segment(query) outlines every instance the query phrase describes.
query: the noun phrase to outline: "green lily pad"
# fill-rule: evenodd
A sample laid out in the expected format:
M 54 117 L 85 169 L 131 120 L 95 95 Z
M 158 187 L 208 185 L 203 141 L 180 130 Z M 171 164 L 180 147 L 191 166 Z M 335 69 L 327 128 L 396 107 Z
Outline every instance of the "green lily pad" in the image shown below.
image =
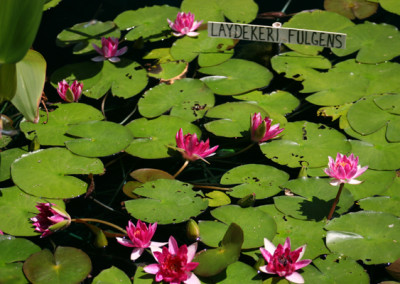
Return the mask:
M 321 167 L 326 165 L 328 156 L 334 157 L 338 153 L 336 152 L 345 153 L 349 152 L 351 147 L 345 136 L 336 130 L 328 127 L 322 124 L 317 124 L 306 121 L 299 121 L 291 123 L 287 123 L 281 139 L 271 141 L 260 145 L 260 149 L 268 158 L 277 163 L 291 167 L 301 167 L 301 162 L 307 162 L 309 167 Z
M 240 100 L 244 100 L 250 102 L 255 102 L 267 112 L 270 113 L 277 113 L 281 115 L 285 115 L 290 113 L 299 106 L 300 102 L 297 98 L 288 92 L 279 90 L 268 94 L 264 94 L 260 91 L 254 91 L 241 95 L 236 96 L 233 98 Z
M 398 1 L 394 0 L 379 0 L 381 7 L 390 12 L 400 15 L 400 3 Z
M 47 10 L 54 7 L 58 5 L 61 0 L 45 0 L 45 3 L 43 7 L 43 11 Z
M 51 148 L 44 150 L 40 150 L 24 155 L 18 160 L 13 163 L 11 167 L 11 172 L 12 178 L 15 184 L 27 193 L 35 196 L 51 198 L 70 198 L 78 196 L 86 192 L 88 185 L 89 184 L 71 175 L 94 174 L 100 174 L 104 172 L 104 167 L 102 163 L 99 159 L 82 157 L 73 154 L 65 148 Z
M 196 216 L 203 212 L 208 207 L 208 201 L 198 196 L 198 193 L 192 190 L 192 186 L 191 185 L 175 180 L 161 179 L 142 184 L 144 185 L 134 190 L 136 194 L 142 196 L 142 198 L 131 200 L 125 202 L 126 209 L 134 218 L 150 223 L 156 222 L 160 224 L 167 224 L 184 222 L 190 219 L 191 217 Z
M 264 205 L 257 208 L 261 210 L 273 217 L 277 225 L 277 233 L 272 242 L 277 246 L 279 244 L 284 244 L 287 237 L 290 237 L 292 248 L 292 250 L 305 244 L 307 245 L 303 259 L 313 259 L 320 255 L 328 254 L 329 252 L 325 245 L 324 239 L 326 236 L 326 231 L 323 229 L 327 222 L 323 221 L 315 221 L 311 220 L 305 221 L 292 218 L 278 211 L 274 205 Z
M 380 96 L 374 99 L 375 104 L 380 108 L 390 113 L 391 114 L 395 114 L 399 115 L 400 113 L 400 94 L 385 94 L 387 95 Z
M 272 73 L 266 68 L 256 63 L 240 59 L 231 59 L 216 66 L 206 67 L 201 68 L 197 71 L 204 74 L 211 75 L 211 76 L 202 77 L 201 79 L 215 94 L 224 95 L 237 95 L 259 88 L 267 86 L 273 77 Z
M 310 284 L 314 284 L 325 283 L 329 284 L 352 283 L 368 284 L 370 281 L 368 274 L 365 271 L 364 267 L 359 264 L 355 260 L 343 258 L 336 255 L 330 254 L 325 259 L 319 258 L 312 261 L 315 266 L 311 265 L 302 268 L 303 271 L 302 276 L 304 277 L 305 283 Z
M 343 16 L 336 13 L 326 11 L 316 10 L 311 12 L 298 13 L 294 16 L 287 22 L 283 24 L 283 27 L 287 28 L 306 29 L 323 31 L 334 32 L 341 32 L 347 27 L 354 25 L 349 19 Z M 316 55 L 323 50 L 323 47 L 316 46 L 300 45 L 290 44 L 286 44 L 289 48 L 293 50 L 304 54 L 311 55 Z
M 15 186 L 12 187 L 0 189 L 0 217 L 3 220 L 0 225 L 0 230 L 8 234 L 15 236 L 35 236 L 40 234 L 34 231 L 34 228 L 30 219 L 36 215 L 37 215 L 37 210 L 35 207 L 37 203 L 48 202 L 54 203 L 61 208 L 65 209 L 65 203 L 61 200 L 48 200 L 39 198 L 25 193 Z
M 130 10 L 123 12 L 116 17 L 114 21 L 118 27 L 122 30 L 129 30 L 127 34 L 125 35 L 125 39 L 131 41 L 141 38 L 145 40 L 151 39 L 151 37 L 156 36 L 170 29 L 168 24 L 167 19 L 174 20 L 180 9 L 166 5 L 161 6 L 156 6 L 146 7 L 135 10 Z
M 357 260 L 361 260 L 367 264 L 375 264 L 393 262 L 400 257 L 400 247 L 397 245 L 400 240 L 400 222 L 399 218 L 387 213 L 367 211 L 362 211 L 354 213 L 350 213 L 334 219 L 328 223 L 325 227 L 328 231 L 326 239 L 326 243 L 329 249 L 333 252 L 347 256 Z
M 28 152 L 20 148 L 13 148 L 8 150 L 0 152 L 0 181 L 4 181 L 10 178 L 11 176 L 10 168 L 12 163 L 23 154 L 27 153 Z
M 289 176 L 287 173 L 270 166 L 253 164 L 248 164 L 234 168 L 225 173 L 221 178 L 220 183 L 224 185 L 235 184 L 239 184 L 239 185 L 232 187 L 232 191 L 228 192 L 229 195 L 238 198 L 242 198 L 250 194 L 254 193 L 256 199 L 263 199 L 275 195 L 282 190 L 278 187 L 289 180 Z
M 155 278 L 154 275 L 149 274 L 145 272 L 144 273 L 143 267 L 139 266 L 138 266 L 135 273 L 133 280 L 135 284 L 155 284 L 157 283 L 154 278 Z
M 162 116 L 151 120 L 144 118 L 140 118 L 133 121 L 126 126 L 131 131 L 135 138 L 134 140 L 125 150 L 128 154 L 146 159 L 150 159 L 165 158 L 170 156 L 171 150 L 168 146 L 175 147 L 176 143 L 175 136 L 181 127 L 183 130 L 184 134 L 189 133 L 194 134 L 195 132 L 199 138 L 201 136 L 201 132 L 199 128 L 186 120 L 178 117 L 168 116 Z
M 173 58 L 177 60 L 183 60 L 187 62 L 191 62 L 193 60 L 198 56 L 198 61 L 199 65 L 203 67 L 217 65 L 222 63 L 228 60 L 233 56 L 234 50 L 234 42 L 232 39 L 209 37 L 207 30 L 199 31 L 199 35 L 196 37 L 184 37 L 175 41 L 171 48 L 170 52 Z
M 379 5 L 366 0 L 324 0 L 324 6 L 325 10 L 337 13 L 346 17 L 352 20 L 356 19 L 363 19 L 368 17 L 375 13 Z
M 104 270 L 103 270 L 94 278 L 92 283 L 95 284 L 113 284 L 117 283 L 124 284 L 131 284 L 132 282 L 128 276 L 121 270 L 116 267 L 113 266 L 109 268 Z
M 305 55 L 300 53 L 294 52 L 286 52 L 272 57 L 271 62 L 272 67 L 276 72 L 280 73 L 284 73 L 285 77 L 293 79 L 297 81 L 303 81 L 307 77 L 309 73 L 313 74 L 319 71 L 314 69 L 320 69 L 322 70 L 331 68 L 331 62 L 326 58 L 320 55 L 316 56 Z
M 328 179 L 308 178 L 301 178 L 299 179 L 291 180 L 282 186 L 300 196 L 280 196 L 274 197 L 274 203 L 278 210 L 294 218 L 304 220 L 313 220 L 320 221 L 327 217 L 329 213 L 339 188 L 330 185 Z M 352 195 L 348 190 L 344 189 L 341 195 L 338 203 L 336 207 L 335 212 L 340 215 L 348 211 L 350 207 L 355 203 Z
M 224 192 L 218 191 L 213 191 L 205 194 L 208 199 L 209 205 L 209 207 L 217 207 L 230 204 L 231 202 L 230 198 Z
M 169 80 L 173 81 L 177 78 L 179 78 L 187 71 L 188 65 L 186 62 L 176 61 L 172 62 L 159 63 L 158 65 L 152 66 L 150 70 L 148 70 L 148 76 L 155 78 L 161 79 L 161 81 L 169 81 Z
M 55 251 L 54 256 L 47 248 L 30 256 L 25 262 L 23 268 L 26 277 L 33 283 L 41 284 L 48 283 L 60 284 L 63 283 L 79 283 L 85 279 L 91 271 L 92 267 L 90 259 L 87 254 L 81 250 L 71 247 L 57 247 Z
M 387 196 L 380 196 L 376 197 L 369 197 L 359 200 L 358 202 L 361 208 L 364 210 L 372 211 L 389 213 L 394 215 L 400 217 L 400 209 L 398 205 L 399 205 L 400 198 L 391 197 Z
M 210 118 L 214 118 L 219 119 L 204 124 L 205 128 L 210 132 L 218 136 L 229 137 L 244 137 L 248 134 L 250 130 L 251 116 L 255 113 L 261 113 L 262 117 L 269 116 L 264 109 L 259 106 L 255 104 L 240 102 L 233 102 L 219 105 L 211 109 L 207 112 L 206 117 Z
M 173 85 L 164 84 L 160 84 L 146 92 L 142 98 L 138 102 L 139 111 L 144 117 L 152 118 L 160 115 L 170 110 L 170 115 L 180 117 L 188 121 L 193 121 L 202 118 L 207 111 L 214 106 L 215 100 L 214 95 L 211 90 L 204 85 L 204 83 L 196 79 L 184 79 L 176 81 Z
M 218 242 L 226 230 L 229 224 L 233 222 L 239 225 L 242 229 L 244 233 L 244 242 L 242 248 L 245 249 L 255 248 L 263 246 L 263 238 L 273 239 L 276 233 L 276 224 L 270 215 L 254 207 L 242 208 L 237 205 L 228 205 L 219 207 L 211 211 L 212 216 L 222 222 L 222 223 L 211 221 L 205 221 L 199 222 L 200 232 L 200 240 L 207 245 L 213 247 L 218 246 Z
M 230 265 L 224 271 L 212 277 L 202 278 L 201 277 L 202 283 L 211 284 L 215 283 L 224 284 L 228 284 L 237 282 L 243 283 L 247 283 L 251 284 L 252 283 L 256 284 L 256 283 L 260 284 L 263 283 L 258 274 L 256 270 L 252 267 L 240 261 L 236 261 Z
M 92 44 L 96 44 L 97 46 L 101 46 L 101 37 L 107 37 L 105 38 L 112 37 L 119 38 L 121 33 L 115 23 L 111 21 L 104 22 L 93 20 L 92 21 L 80 23 L 66 29 L 57 35 L 57 44 L 62 47 L 73 45 L 73 54 L 85 54 L 94 51 Z
M 45 111 L 40 111 L 39 120 L 37 124 L 25 121 L 20 124 L 21 129 L 25 134 L 28 139 L 33 140 L 36 136 L 40 145 L 64 146 L 64 142 L 71 139 L 65 135 L 70 125 L 90 121 L 95 121 L 105 119 L 100 111 L 89 105 L 78 103 L 70 103 L 68 104 L 56 104 L 57 108 L 48 114 L 48 119 Z
M 368 63 L 377 63 L 389 60 L 400 55 L 400 33 L 396 27 L 388 24 L 379 24 L 368 22 L 354 26 L 348 27 L 342 31 L 348 35 L 346 49 L 333 49 L 332 51 L 339 56 L 345 56 L 353 53 L 359 51 L 356 58 L 357 62 Z
M 66 147 L 72 152 L 80 156 L 93 157 L 100 157 L 109 156 L 118 153 L 126 148 L 133 141 L 133 137 L 129 129 L 119 124 L 107 121 L 91 121 L 71 126 L 66 133 L 78 138 L 73 140 L 69 140 L 65 142 Z

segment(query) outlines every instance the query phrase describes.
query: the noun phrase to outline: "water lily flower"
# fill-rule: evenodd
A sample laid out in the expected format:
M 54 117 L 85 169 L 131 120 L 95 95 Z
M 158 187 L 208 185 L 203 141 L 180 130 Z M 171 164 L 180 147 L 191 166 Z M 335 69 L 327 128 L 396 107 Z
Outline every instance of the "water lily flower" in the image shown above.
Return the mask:
M 109 38 L 102 37 L 101 40 L 101 44 L 102 44 L 101 48 L 94 44 L 92 44 L 93 48 L 101 55 L 93 58 L 91 60 L 97 62 L 107 60 L 114 63 L 121 61 L 119 57 L 127 52 L 127 47 L 124 47 L 118 50 L 118 38 L 112 37 L 107 37 Z
M 214 155 L 216 150 L 219 146 L 218 145 L 211 148 L 209 148 L 209 138 L 205 141 L 199 141 L 196 134 L 189 134 L 183 135 L 182 127 L 176 134 L 176 142 L 178 149 L 182 154 L 184 159 L 191 161 L 196 161 L 194 160 L 200 159 L 204 160 L 204 158 Z
M 200 284 L 200 281 L 192 271 L 200 264 L 196 262 L 191 262 L 195 255 L 197 248 L 197 243 L 194 243 L 188 247 L 185 245 L 178 247 L 176 240 L 171 236 L 169 240 L 168 248 L 163 247 L 161 252 L 154 251 L 153 254 L 158 263 L 148 265 L 144 267 L 144 271 L 151 274 L 155 274 L 155 281 L 158 282 L 162 281 L 174 284 L 178 284 L 182 282 L 188 284 Z
M 203 21 L 202 20 L 198 22 L 193 19 L 195 18 L 194 14 L 190 13 L 179 12 L 175 21 L 175 22 L 170 21 L 172 20 L 167 19 L 168 22 L 171 29 L 176 31 L 172 33 L 176 36 L 182 36 L 186 35 L 192 37 L 196 36 L 200 33 L 195 32 L 196 29 L 201 25 Z
M 59 95 L 64 101 L 69 102 L 77 102 L 81 96 L 83 85 L 82 83 L 79 83 L 76 79 L 70 86 L 65 79 L 64 80 L 58 83 L 58 86 L 57 91 Z
M 280 124 L 279 123 L 272 126 L 271 125 L 272 121 L 273 120 L 267 117 L 263 119 L 260 113 L 257 113 L 252 116 L 251 121 L 251 140 L 258 143 L 261 143 L 274 138 L 284 130 L 283 128 L 279 128 Z
M 277 274 L 281 277 L 285 277 L 288 281 L 296 283 L 304 283 L 304 279 L 299 273 L 295 271 L 304 267 L 311 263 L 311 260 L 300 260 L 305 253 L 306 245 L 300 247 L 293 251 L 291 251 L 291 246 L 290 239 L 288 236 L 283 247 L 280 243 L 276 248 L 268 239 L 264 238 L 264 244 L 265 248 L 259 248 L 262 254 L 267 263 L 267 265 L 259 267 L 259 270 L 265 273 L 272 274 Z
M 127 247 L 132 247 L 134 248 L 131 255 L 131 260 L 135 261 L 136 259 L 140 257 L 143 252 L 145 248 L 151 248 L 152 251 L 158 249 L 167 243 L 152 242 L 151 239 L 152 239 L 157 227 L 157 223 L 151 224 L 147 227 L 145 223 L 138 219 L 136 226 L 129 220 L 126 230 L 128 234 L 129 239 L 117 237 L 117 241 L 121 244 Z
M 56 231 L 64 229 L 69 226 L 71 222 L 71 218 L 69 214 L 65 211 L 52 203 L 37 203 L 39 204 L 35 207 L 39 210 L 39 214 L 30 219 L 34 222 L 32 226 L 36 226 L 35 231 L 42 233 L 41 238 L 45 237 L 51 234 Z
M 329 162 L 328 167 L 324 170 L 326 174 L 335 179 L 330 182 L 331 185 L 336 186 L 343 183 L 355 184 L 359 184 L 363 182 L 355 179 L 367 170 L 369 166 L 361 167 L 358 163 L 359 158 L 357 157 L 355 158 L 353 154 L 348 157 L 337 152 L 336 160 L 329 156 Z

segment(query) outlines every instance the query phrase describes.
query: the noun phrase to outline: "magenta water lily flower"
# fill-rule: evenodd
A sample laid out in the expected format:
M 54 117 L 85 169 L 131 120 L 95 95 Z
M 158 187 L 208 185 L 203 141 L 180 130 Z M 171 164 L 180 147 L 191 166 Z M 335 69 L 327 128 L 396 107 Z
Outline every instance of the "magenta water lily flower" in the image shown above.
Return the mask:
M 179 12 L 175 21 L 175 22 L 170 21 L 172 20 L 167 19 L 168 22 L 171 29 L 176 31 L 172 33 L 176 36 L 183 36 L 185 35 L 193 37 L 194 36 L 198 36 L 196 35 L 200 34 L 194 31 L 201 25 L 203 21 L 202 20 L 198 22 L 194 20 L 195 18 L 194 14 L 190 13 Z
M 290 238 L 287 238 L 283 247 L 280 243 L 276 248 L 268 239 L 264 238 L 264 244 L 265 248 L 259 248 L 262 254 L 267 263 L 267 265 L 259 267 L 259 270 L 265 273 L 272 274 L 277 274 L 281 277 L 285 277 L 288 281 L 296 283 L 304 283 L 304 279 L 296 270 L 300 269 L 310 264 L 312 260 L 300 260 L 305 253 L 306 245 L 300 247 L 293 251 L 291 251 L 291 247 Z
M 52 203 L 37 203 L 39 204 L 35 207 L 39 210 L 39 214 L 30 219 L 34 222 L 32 226 L 36 226 L 35 231 L 42 233 L 41 238 L 45 237 L 51 234 L 56 231 L 64 229 L 69 226 L 71 222 L 71 218 L 69 214 L 62 209 L 58 207 Z
M 124 47 L 118 50 L 118 45 L 119 43 L 118 38 L 112 37 L 107 37 L 109 38 L 102 37 L 101 40 L 101 44 L 102 44 L 101 48 L 94 44 L 92 44 L 93 48 L 101 55 L 93 58 L 91 60 L 97 62 L 107 60 L 114 63 L 121 61 L 119 57 L 127 52 L 127 47 Z
M 59 81 L 57 91 L 59 95 L 64 101 L 69 102 L 76 102 L 78 101 L 80 97 L 82 92 L 83 84 L 75 80 L 71 85 L 68 84 L 66 80 L 64 80 L 60 82 Z
M 280 124 L 279 123 L 271 126 L 272 121 L 273 120 L 267 117 L 263 119 L 260 113 L 257 113 L 252 116 L 251 121 L 251 140 L 258 143 L 261 143 L 274 138 L 284 130 L 283 128 L 279 128 Z
M 356 180 L 357 176 L 358 177 L 368 169 L 368 166 L 362 167 L 358 163 L 359 159 L 352 154 L 348 157 L 337 152 L 336 160 L 329 156 L 329 160 L 328 167 L 324 170 L 326 174 L 335 179 L 330 182 L 331 185 L 336 186 L 342 183 L 359 184 L 363 181 Z
M 178 247 L 176 240 L 171 236 L 168 243 L 168 248 L 164 247 L 162 248 L 162 252 L 152 252 L 158 263 L 148 265 L 144 267 L 144 271 L 151 274 L 155 274 L 155 280 L 158 282 L 162 281 L 174 284 L 178 284 L 182 282 L 188 284 L 200 284 L 200 281 L 192 271 L 200 264 L 196 262 L 192 262 L 197 249 L 197 242 L 188 247 L 185 245 Z
M 156 251 L 157 249 L 162 250 L 159 248 L 167 243 L 153 242 L 151 240 L 155 232 L 157 227 L 157 223 L 151 224 L 147 227 L 145 223 L 139 220 L 138 219 L 136 227 L 130 220 L 126 229 L 129 239 L 117 237 L 117 241 L 121 244 L 127 247 L 132 247 L 134 248 L 131 255 L 131 260 L 135 261 L 136 259 L 140 257 L 143 252 L 145 248 L 151 248 L 152 251 Z
M 191 161 L 196 161 L 194 160 L 200 159 L 204 160 L 204 158 L 214 155 L 218 147 L 218 145 L 211 148 L 209 146 L 209 138 L 205 141 L 199 141 L 196 134 L 189 134 L 183 135 L 182 127 L 176 134 L 176 142 L 178 149 L 182 154 L 184 159 Z

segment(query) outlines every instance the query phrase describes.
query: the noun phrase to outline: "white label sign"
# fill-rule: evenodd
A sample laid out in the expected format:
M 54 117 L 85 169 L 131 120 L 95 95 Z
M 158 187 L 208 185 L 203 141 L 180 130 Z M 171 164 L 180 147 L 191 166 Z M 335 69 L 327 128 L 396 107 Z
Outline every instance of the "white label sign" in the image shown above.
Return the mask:
M 330 48 L 340 48 L 344 49 L 346 46 L 346 34 L 340 33 L 321 31 L 301 29 L 277 27 L 231 23 L 219 22 L 208 22 L 208 36 L 211 37 L 228 38 L 255 41 L 261 41 L 277 43 L 283 43 L 296 44 L 320 46 Z

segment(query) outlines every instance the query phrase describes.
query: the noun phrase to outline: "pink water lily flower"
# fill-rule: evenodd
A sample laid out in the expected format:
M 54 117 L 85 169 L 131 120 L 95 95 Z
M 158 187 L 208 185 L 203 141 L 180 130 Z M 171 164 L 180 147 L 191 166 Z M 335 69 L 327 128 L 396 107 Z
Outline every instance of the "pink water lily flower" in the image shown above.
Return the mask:
M 219 146 L 218 145 L 211 148 L 209 148 L 209 138 L 205 142 L 199 141 L 196 134 L 189 134 L 183 135 L 182 127 L 176 134 L 176 142 L 178 149 L 182 154 L 184 159 L 191 161 L 196 161 L 194 160 L 200 159 L 204 160 L 204 158 L 214 155 L 216 150 Z
M 265 248 L 259 248 L 262 254 L 267 263 L 267 265 L 259 267 L 259 270 L 265 273 L 272 274 L 277 274 L 281 277 L 285 277 L 288 281 L 296 283 L 304 283 L 304 279 L 299 273 L 295 271 L 304 267 L 310 264 L 312 260 L 300 260 L 305 253 L 306 245 L 300 247 L 293 251 L 291 251 L 291 246 L 290 239 L 288 236 L 283 247 L 280 243 L 276 248 L 268 239 L 264 238 L 264 244 Z
M 58 207 L 52 203 L 37 203 L 39 204 L 35 207 L 39 210 L 39 214 L 30 219 L 34 222 L 32 226 L 36 226 L 35 231 L 42 233 L 41 238 L 45 237 L 51 234 L 56 231 L 64 229 L 69 226 L 71 222 L 71 218 L 69 214 L 62 209 Z
M 168 248 L 164 247 L 162 248 L 162 252 L 153 252 L 153 254 L 158 263 L 148 265 L 144 267 L 144 271 L 151 274 L 155 274 L 155 281 L 158 282 L 162 281 L 174 284 L 178 284 L 182 282 L 188 284 L 200 284 L 200 281 L 192 271 L 200 264 L 196 262 L 191 262 L 195 255 L 197 248 L 197 242 L 188 247 L 185 245 L 178 247 L 176 240 L 171 236 L 169 240 Z
M 359 158 L 357 157 L 355 158 L 353 154 L 348 157 L 337 152 L 336 160 L 329 156 L 329 160 L 328 167 L 324 170 L 326 174 L 335 179 L 330 182 L 331 185 L 336 186 L 342 183 L 357 184 L 361 184 L 359 183 L 363 182 L 355 179 L 367 170 L 369 166 L 362 167 L 358 164 Z
M 136 227 L 130 220 L 126 229 L 129 239 L 117 237 L 117 241 L 121 244 L 127 247 L 132 247 L 134 248 L 131 255 L 131 260 L 135 261 L 136 259 L 140 257 L 143 252 L 145 248 L 151 248 L 152 251 L 158 249 L 167 243 L 152 242 L 151 239 L 152 239 L 157 227 L 157 223 L 151 224 L 147 227 L 145 223 L 139 220 L 138 219 Z
M 102 44 L 101 48 L 94 44 L 92 44 L 93 48 L 101 55 L 93 58 L 91 60 L 97 62 L 107 60 L 114 63 L 121 61 L 119 57 L 127 52 L 127 47 L 124 47 L 118 50 L 118 45 L 119 43 L 118 38 L 112 37 L 107 37 L 109 38 L 102 37 L 101 40 L 101 44 Z
M 194 14 L 190 13 L 179 12 L 177 15 L 175 22 L 170 21 L 172 20 L 167 19 L 168 22 L 171 29 L 176 31 L 172 33 L 176 36 L 182 36 L 186 35 L 191 37 L 196 36 L 200 33 L 195 32 L 196 29 L 201 25 L 203 21 L 202 20 L 198 22 L 194 20 L 195 18 Z
M 76 79 L 70 86 L 65 79 L 64 80 L 58 83 L 58 86 L 57 91 L 59 95 L 64 101 L 69 102 L 77 102 L 81 96 L 83 85 L 82 83 L 79 83 Z
M 251 121 L 251 140 L 258 143 L 261 143 L 274 138 L 284 130 L 283 128 L 279 128 L 280 124 L 279 123 L 271 126 L 272 121 L 273 120 L 267 117 L 263 119 L 260 113 L 257 113 L 252 116 Z

